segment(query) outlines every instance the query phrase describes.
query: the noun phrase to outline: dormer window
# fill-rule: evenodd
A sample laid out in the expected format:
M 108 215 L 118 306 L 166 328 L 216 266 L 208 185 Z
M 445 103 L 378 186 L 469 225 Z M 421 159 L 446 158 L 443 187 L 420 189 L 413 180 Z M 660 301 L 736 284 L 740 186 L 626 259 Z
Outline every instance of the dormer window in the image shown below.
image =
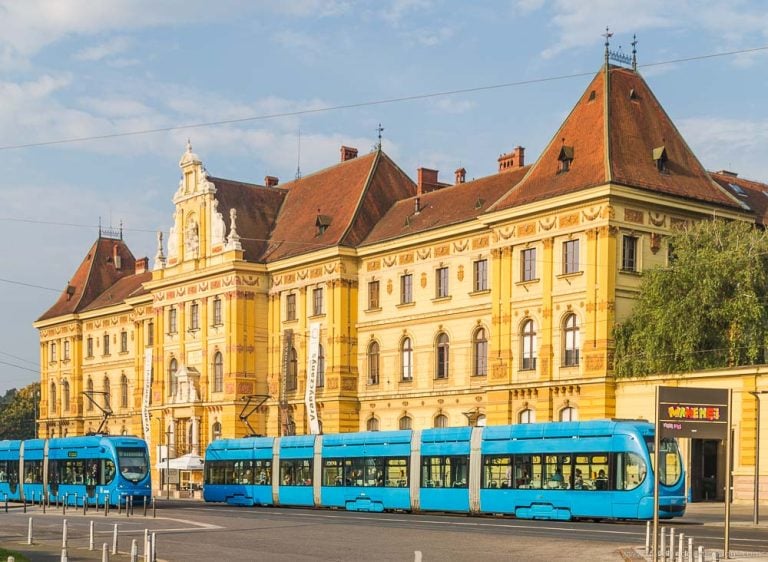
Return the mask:
M 664 146 L 661 146 L 653 149 L 653 159 L 656 165 L 657 169 L 660 173 L 668 173 L 667 162 L 668 159 L 666 150 Z
M 316 220 L 315 227 L 316 225 L 316 235 L 322 235 L 327 229 L 331 223 L 331 217 L 326 215 L 318 214 Z
M 571 146 L 567 146 L 563 145 L 558 157 L 559 163 L 559 168 L 558 173 L 563 173 L 569 171 L 571 167 L 574 156 L 574 148 Z

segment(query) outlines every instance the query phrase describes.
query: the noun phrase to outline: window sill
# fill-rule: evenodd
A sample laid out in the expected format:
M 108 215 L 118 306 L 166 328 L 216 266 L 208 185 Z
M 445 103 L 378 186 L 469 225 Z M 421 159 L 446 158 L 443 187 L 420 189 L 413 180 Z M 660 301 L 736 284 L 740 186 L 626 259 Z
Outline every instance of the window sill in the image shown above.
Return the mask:
M 223 327 L 223 322 L 217 322 L 219 323 L 215 323 L 211 324 L 211 328 L 216 328 Z
M 119 355 L 128 355 L 129 353 L 129 351 L 127 350 L 123 351 L 121 351 L 120 350 Z
M 478 290 L 472 291 L 468 294 L 471 296 L 476 296 L 490 294 L 491 290 L 489 289 L 482 289 Z
M 406 379 L 400 379 L 400 384 L 412 384 L 413 382 L 413 378 L 410 378 Z
M 474 374 L 473 373 L 472 378 L 476 379 L 479 378 L 485 378 L 487 377 L 487 373 L 482 373 L 480 374 Z
M 434 303 L 449 302 L 452 298 L 452 296 L 448 295 L 449 296 L 437 297 L 433 298 L 432 301 Z
M 559 279 L 568 279 L 577 277 L 582 276 L 584 272 L 582 271 L 576 271 L 574 272 L 564 273 L 557 275 L 558 280 Z
M 324 318 L 326 315 L 326 313 L 322 312 L 314 314 L 308 317 L 311 319 Z
M 522 367 L 518 369 L 519 372 L 530 373 L 535 373 L 536 371 L 536 367 L 530 368 L 526 368 Z
M 396 307 L 397 308 L 399 309 L 402 308 L 414 307 L 415 305 L 415 301 L 411 301 L 409 302 L 405 302 L 397 304 Z
M 201 329 L 197 328 L 190 328 L 186 331 L 189 333 L 194 333 L 199 331 Z
M 447 376 L 443 377 L 436 377 L 433 379 L 435 383 L 448 383 L 449 381 L 449 377 Z
M 283 323 L 296 323 L 298 322 L 298 318 L 291 318 L 283 321 Z
M 379 312 L 383 309 L 380 306 L 379 307 L 375 307 L 369 308 L 364 311 L 366 313 L 370 313 Z
M 625 269 L 623 268 L 619 270 L 620 273 L 625 274 L 632 276 L 637 276 L 637 277 L 641 276 L 641 272 L 635 269 Z
M 579 366 L 579 362 L 574 364 L 562 364 L 560 367 L 561 369 L 574 370 L 578 369 L 580 365 Z
M 540 282 L 540 278 L 534 278 L 532 279 L 526 280 L 522 280 L 515 283 L 516 286 L 521 286 L 525 287 L 525 286 L 537 284 Z
M 366 384 L 367 387 L 378 387 L 380 383 L 377 381 L 375 382 L 367 381 Z

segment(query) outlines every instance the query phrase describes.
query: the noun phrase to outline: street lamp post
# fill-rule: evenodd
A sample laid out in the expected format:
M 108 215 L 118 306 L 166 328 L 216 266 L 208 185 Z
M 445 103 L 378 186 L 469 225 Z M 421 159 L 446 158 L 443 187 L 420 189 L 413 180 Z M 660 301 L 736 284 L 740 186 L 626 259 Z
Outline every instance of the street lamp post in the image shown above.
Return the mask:
M 166 482 L 167 496 L 167 500 L 170 500 L 170 452 L 170 437 L 172 433 L 170 429 L 165 432 L 166 440 Z
M 768 393 L 765 389 L 764 391 L 750 391 L 749 393 L 754 396 L 756 401 L 755 432 L 755 453 L 754 486 L 753 495 L 754 499 L 753 516 L 753 525 L 759 525 L 759 497 L 760 475 L 760 409 L 761 403 L 760 396 Z

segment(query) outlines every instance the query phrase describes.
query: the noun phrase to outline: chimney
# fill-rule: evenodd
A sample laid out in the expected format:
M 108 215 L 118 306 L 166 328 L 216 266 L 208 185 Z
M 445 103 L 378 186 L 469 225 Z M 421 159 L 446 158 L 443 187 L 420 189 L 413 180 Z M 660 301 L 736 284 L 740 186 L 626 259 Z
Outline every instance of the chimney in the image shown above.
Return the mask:
M 421 212 L 420 199 L 420 194 L 415 198 L 414 209 L 414 214 L 418 214 Z
M 524 166 L 524 153 L 525 149 L 521 146 L 517 146 L 511 153 L 506 153 L 499 156 L 498 161 L 499 167 L 498 172 L 510 171 Z
M 455 183 L 456 185 L 465 183 L 466 175 L 466 171 L 464 167 L 457 169 L 455 172 Z
M 276 187 L 279 183 L 279 178 L 274 176 L 265 176 L 264 180 L 266 188 Z
M 441 187 L 438 183 L 438 170 L 434 170 L 421 167 L 417 169 L 418 178 L 417 182 L 419 193 L 426 193 L 440 188 Z
M 148 257 L 143 257 L 135 261 L 135 274 L 140 274 L 145 273 L 148 269 Z
M 342 145 L 340 149 L 341 157 L 341 163 L 358 157 L 358 149 L 353 147 L 344 146 Z
M 733 177 L 738 177 L 738 173 L 723 169 L 723 170 L 718 171 L 714 173 L 716 173 L 722 175 Z
M 113 244 L 113 262 L 117 270 L 121 270 L 121 257 L 118 252 L 118 244 L 114 243 L 116 244 Z

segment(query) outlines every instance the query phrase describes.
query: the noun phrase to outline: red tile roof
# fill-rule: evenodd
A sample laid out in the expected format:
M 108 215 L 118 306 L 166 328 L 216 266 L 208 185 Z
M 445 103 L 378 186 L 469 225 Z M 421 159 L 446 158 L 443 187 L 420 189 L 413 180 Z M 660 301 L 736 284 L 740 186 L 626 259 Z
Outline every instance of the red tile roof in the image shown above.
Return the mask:
M 692 152 L 641 76 L 631 69 L 610 67 L 606 80 L 605 68 L 599 71 L 529 173 L 515 188 L 491 210 L 497 210 L 571 193 L 610 182 L 733 208 L 740 208 L 737 202 L 712 181 Z M 572 147 L 573 158 L 569 171 L 560 172 L 559 156 L 563 147 Z M 654 149 L 664 146 L 667 156 L 667 172 L 659 172 L 653 157 Z
M 125 243 L 121 240 L 100 237 L 93 245 L 55 304 L 42 315 L 38 320 L 44 320 L 56 317 L 79 312 L 85 309 L 107 289 L 123 278 L 133 276 L 135 271 L 135 258 Z M 120 269 L 116 268 L 114 257 L 115 251 L 120 258 Z
M 530 166 L 502 172 L 486 177 L 423 194 L 419 198 L 419 212 L 415 213 L 416 196 L 397 202 L 390 210 L 376 225 L 362 244 L 367 245 L 399 237 L 443 227 L 471 220 L 482 214 L 495 202 L 521 180 Z
M 740 202 L 746 204 L 755 216 L 757 223 L 763 226 L 768 226 L 768 184 L 741 178 L 729 172 L 723 171 L 717 172 L 710 172 L 711 177 L 721 186 L 737 197 Z
M 128 298 L 142 295 L 147 293 L 142 284 L 152 279 L 152 271 L 145 271 L 144 273 L 131 275 L 118 280 L 95 299 L 87 306 L 80 311 L 87 311 L 120 304 Z
M 343 162 L 334 166 L 283 185 L 287 194 L 271 236 L 270 246 L 265 253 L 265 260 L 273 261 L 317 250 L 324 247 L 357 245 L 367 236 L 370 230 L 395 202 L 414 195 L 417 187 L 382 151 L 376 151 L 369 154 Z M 319 214 L 331 218 L 325 232 L 319 233 L 316 224 Z

